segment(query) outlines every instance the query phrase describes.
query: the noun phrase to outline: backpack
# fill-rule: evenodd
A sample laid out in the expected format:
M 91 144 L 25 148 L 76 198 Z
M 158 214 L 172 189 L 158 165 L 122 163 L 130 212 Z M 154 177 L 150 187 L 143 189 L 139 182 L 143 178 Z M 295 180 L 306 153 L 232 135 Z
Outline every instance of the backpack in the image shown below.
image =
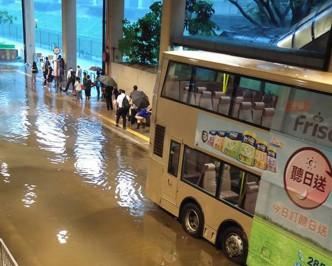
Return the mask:
M 128 102 L 127 96 L 125 96 L 122 103 L 122 107 L 126 109 L 129 109 L 130 107 L 129 100 Z

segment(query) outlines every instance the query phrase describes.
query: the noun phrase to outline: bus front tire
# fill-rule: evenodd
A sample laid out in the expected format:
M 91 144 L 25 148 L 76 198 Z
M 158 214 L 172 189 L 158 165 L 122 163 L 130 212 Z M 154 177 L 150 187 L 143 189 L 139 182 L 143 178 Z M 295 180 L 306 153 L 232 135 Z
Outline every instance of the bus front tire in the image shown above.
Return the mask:
M 200 238 L 202 235 L 204 223 L 204 218 L 202 213 L 200 209 L 196 204 L 192 203 L 187 203 L 183 208 L 181 212 L 181 222 L 184 229 L 187 233 L 193 237 L 198 238 Z
M 248 242 L 246 237 L 242 230 L 237 227 L 228 227 L 221 235 L 221 241 L 223 253 L 233 262 L 241 265 L 245 265 L 247 257 L 248 249 Z

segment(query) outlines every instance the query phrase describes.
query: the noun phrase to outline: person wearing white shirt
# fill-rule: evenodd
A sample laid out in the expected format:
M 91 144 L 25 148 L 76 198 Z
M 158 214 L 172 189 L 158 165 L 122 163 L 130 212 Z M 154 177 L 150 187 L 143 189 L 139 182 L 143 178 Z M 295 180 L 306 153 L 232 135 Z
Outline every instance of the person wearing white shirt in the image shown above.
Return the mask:
M 70 85 L 71 83 L 74 90 L 75 86 L 75 73 L 71 67 L 70 67 L 67 73 L 67 82 L 66 87 L 64 91 L 65 92 L 67 93 L 68 90 Z
M 123 123 L 123 129 L 126 129 L 126 117 L 128 113 L 130 105 L 129 104 L 129 96 L 126 95 L 124 90 L 120 90 L 120 94 L 118 96 L 116 100 L 118 108 L 117 111 L 116 124 L 117 128 L 119 125 L 118 125 L 120 117 L 122 117 Z

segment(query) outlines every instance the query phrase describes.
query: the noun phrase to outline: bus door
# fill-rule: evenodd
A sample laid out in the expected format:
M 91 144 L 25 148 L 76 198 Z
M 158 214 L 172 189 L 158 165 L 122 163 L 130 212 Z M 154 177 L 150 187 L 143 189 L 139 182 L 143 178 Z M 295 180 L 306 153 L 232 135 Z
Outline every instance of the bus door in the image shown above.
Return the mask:
M 181 143 L 171 139 L 170 142 L 170 148 L 168 154 L 168 163 L 166 167 L 167 169 L 168 170 L 164 172 L 162 179 L 162 200 L 167 201 L 166 204 L 176 205 L 176 199 L 178 182 L 179 178 L 178 177 L 179 173 L 180 157 Z

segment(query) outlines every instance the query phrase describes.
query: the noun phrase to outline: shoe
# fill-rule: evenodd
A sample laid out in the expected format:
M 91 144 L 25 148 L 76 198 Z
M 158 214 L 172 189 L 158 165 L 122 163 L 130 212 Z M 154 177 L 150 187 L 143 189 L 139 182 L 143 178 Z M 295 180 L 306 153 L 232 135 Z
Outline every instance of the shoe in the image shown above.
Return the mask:
M 140 128 L 140 124 L 138 122 L 136 129 L 139 129 Z
M 117 125 L 116 123 L 116 127 L 119 127 L 118 123 Z
M 124 130 L 126 130 L 126 127 L 123 127 Z

